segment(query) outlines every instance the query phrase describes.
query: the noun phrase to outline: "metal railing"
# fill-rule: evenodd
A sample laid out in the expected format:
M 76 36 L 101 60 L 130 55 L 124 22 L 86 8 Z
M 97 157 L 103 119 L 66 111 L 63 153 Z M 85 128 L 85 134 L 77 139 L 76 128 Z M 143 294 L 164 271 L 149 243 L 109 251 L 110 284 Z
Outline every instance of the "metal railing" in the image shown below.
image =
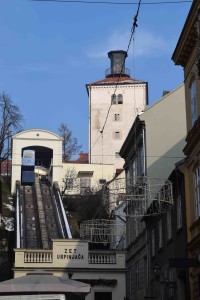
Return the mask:
M 113 73 L 112 69 L 110 68 L 109 68 L 105 71 L 105 75 L 106 77 L 108 76 L 113 77 L 111 76 L 122 75 L 120 76 L 124 75 L 130 77 L 130 70 L 127 68 L 125 68 L 121 73 L 121 70 L 118 72 Z

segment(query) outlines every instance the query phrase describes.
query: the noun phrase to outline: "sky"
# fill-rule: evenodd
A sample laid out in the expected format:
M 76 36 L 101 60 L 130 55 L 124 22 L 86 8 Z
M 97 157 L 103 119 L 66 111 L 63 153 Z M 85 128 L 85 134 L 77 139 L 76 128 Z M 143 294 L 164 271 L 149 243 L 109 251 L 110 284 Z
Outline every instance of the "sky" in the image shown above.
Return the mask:
M 107 53 L 112 50 L 123 50 L 127 51 L 134 17 L 137 10 L 137 5 L 124 5 L 73 3 L 66 2 L 19 0 L 0 0 L 0 93 L 5 92 L 10 96 L 14 104 L 18 105 L 24 118 L 24 129 L 40 128 L 58 133 L 58 127 L 62 122 L 67 124 L 73 135 L 82 146 L 82 152 L 88 152 L 88 97 L 86 89 L 86 84 L 105 78 L 105 70 L 111 66 Z M 134 39 L 129 49 L 126 61 L 126 67 L 130 69 L 132 78 L 148 82 L 149 96 L 149 104 L 153 103 L 161 97 L 164 90 L 171 90 L 183 83 L 183 68 L 175 65 L 171 58 L 192 3 L 186 2 L 174 4 L 167 4 L 153 5 L 148 3 L 161 2 L 157 0 L 141 1 L 149 4 L 141 4 Z M 110 0 L 114 2 L 132 2 L 120 0 Z

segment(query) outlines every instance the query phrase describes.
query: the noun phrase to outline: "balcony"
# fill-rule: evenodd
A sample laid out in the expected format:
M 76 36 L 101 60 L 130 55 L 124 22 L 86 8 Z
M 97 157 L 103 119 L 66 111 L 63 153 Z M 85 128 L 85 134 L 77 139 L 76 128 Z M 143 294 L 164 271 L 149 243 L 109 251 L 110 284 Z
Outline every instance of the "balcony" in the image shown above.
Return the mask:
M 95 268 L 104 269 L 125 269 L 125 251 L 105 250 L 88 250 L 88 243 L 83 241 L 67 240 L 53 240 L 54 245 L 53 250 L 33 249 L 15 249 L 15 268 L 38 268 L 67 268 L 69 267 L 75 269 L 80 267 L 84 268 L 97 269 Z
M 105 71 L 105 75 L 106 79 L 108 77 L 119 77 L 117 76 L 125 77 L 123 76 L 128 77 L 130 77 L 130 70 L 127 68 L 125 68 L 121 73 L 121 70 L 117 70 L 116 72 L 112 72 L 114 71 L 110 68 L 109 68 Z

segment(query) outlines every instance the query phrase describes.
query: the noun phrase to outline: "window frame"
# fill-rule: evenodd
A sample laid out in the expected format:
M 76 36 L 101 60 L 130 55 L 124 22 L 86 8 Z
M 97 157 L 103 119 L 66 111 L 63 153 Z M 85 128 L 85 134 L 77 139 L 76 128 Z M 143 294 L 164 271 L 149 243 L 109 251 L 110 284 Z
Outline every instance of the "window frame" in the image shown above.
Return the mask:
M 167 240 L 170 240 L 172 237 L 172 219 L 171 210 L 169 209 L 166 214 L 166 218 L 167 232 Z
M 153 227 L 151 230 L 151 256 L 154 257 L 155 255 L 155 230 Z
M 159 237 L 158 244 L 160 250 L 163 246 L 163 227 L 162 220 L 161 218 L 158 222 L 158 239 Z
M 183 220 L 182 215 L 182 199 L 181 195 L 178 195 L 176 202 L 177 216 L 177 229 L 180 229 L 181 228 L 183 224 L 182 225 Z
M 114 116 L 114 121 L 118 122 L 121 121 L 121 117 L 119 113 L 115 113 Z
M 116 140 L 120 140 L 121 138 L 121 132 L 119 131 L 115 131 L 114 134 L 114 139 Z
M 191 111 L 191 115 L 192 127 L 197 119 L 197 98 L 196 91 L 197 93 L 196 88 L 196 82 L 195 78 L 193 78 L 190 85 L 190 99 Z
M 123 95 L 122 94 L 118 94 L 117 97 L 117 104 L 121 105 L 122 103 L 123 105 Z
M 200 216 L 200 168 L 199 166 L 194 169 L 194 180 L 195 196 L 195 210 L 196 218 L 197 220 Z

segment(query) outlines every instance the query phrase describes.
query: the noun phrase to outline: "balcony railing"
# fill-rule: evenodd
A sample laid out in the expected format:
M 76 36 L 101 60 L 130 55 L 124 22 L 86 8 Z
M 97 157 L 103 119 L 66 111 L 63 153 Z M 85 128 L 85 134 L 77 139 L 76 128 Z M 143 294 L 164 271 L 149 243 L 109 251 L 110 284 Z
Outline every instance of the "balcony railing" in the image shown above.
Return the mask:
M 105 253 L 94 252 L 90 252 L 89 255 L 88 260 L 89 258 L 89 264 L 116 264 L 116 254 L 114 253 L 109 253 L 103 252 Z
M 53 251 L 49 250 L 25 250 L 24 253 L 24 263 L 52 263 L 53 261 Z M 112 252 L 104 252 L 102 253 L 98 251 L 93 251 L 88 253 L 88 263 L 91 264 L 116 264 L 116 253 Z
M 53 261 L 53 252 L 50 250 L 41 251 L 39 250 L 32 250 L 30 251 L 28 250 L 24 252 L 24 263 L 52 263 Z
M 110 77 L 114 76 L 112 77 L 119 76 L 121 74 L 121 76 L 124 75 L 130 77 L 130 70 L 127 68 L 126 68 L 121 72 L 121 70 L 118 72 L 114 72 L 114 74 L 111 68 L 109 68 L 105 71 L 105 75 L 106 77 Z

